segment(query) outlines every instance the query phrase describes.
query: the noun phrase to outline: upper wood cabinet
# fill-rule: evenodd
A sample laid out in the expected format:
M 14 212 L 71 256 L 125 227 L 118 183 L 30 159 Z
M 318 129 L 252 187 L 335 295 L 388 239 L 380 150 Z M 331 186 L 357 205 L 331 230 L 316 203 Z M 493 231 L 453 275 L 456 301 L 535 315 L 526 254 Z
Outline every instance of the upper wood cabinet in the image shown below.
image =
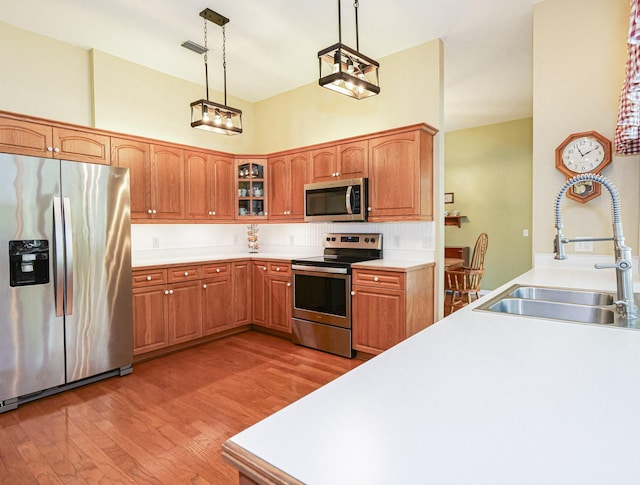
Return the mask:
M 102 134 L 76 129 L 58 127 L 0 117 L 0 151 L 10 153 L 93 163 L 110 164 L 110 137 Z
M 232 220 L 234 216 L 234 160 L 228 157 L 218 156 L 201 152 L 186 151 L 185 156 L 185 218 L 190 219 L 221 220 Z
M 355 178 L 368 177 L 368 140 L 361 140 L 315 150 L 311 151 L 312 167 L 312 181 L 316 182 Z
M 148 143 L 125 139 L 117 138 L 112 138 L 111 143 L 112 155 L 111 153 L 112 164 L 116 166 L 125 167 L 129 169 L 130 182 L 130 194 L 131 218 L 135 220 L 149 218 L 152 216 L 151 209 L 152 205 L 151 198 L 151 190 L 150 147 Z
M 300 152 L 270 159 L 268 163 L 269 169 L 269 220 L 304 221 L 304 184 L 308 182 L 309 172 L 309 152 Z
M 267 159 L 257 158 L 255 159 L 236 159 L 236 181 L 235 190 L 237 190 L 237 206 L 235 210 L 235 218 L 245 220 L 249 219 L 258 220 L 263 220 L 267 218 L 268 214 L 268 184 Z
M 369 220 L 375 221 L 394 220 L 433 220 L 433 164 L 432 160 L 433 142 L 433 133 L 421 128 L 415 130 L 373 138 L 369 142 Z
M 162 219 L 182 219 L 184 215 L 184 154 L 182 149 L 169 146 L 151 144 L 151 187 L 152 217 Z

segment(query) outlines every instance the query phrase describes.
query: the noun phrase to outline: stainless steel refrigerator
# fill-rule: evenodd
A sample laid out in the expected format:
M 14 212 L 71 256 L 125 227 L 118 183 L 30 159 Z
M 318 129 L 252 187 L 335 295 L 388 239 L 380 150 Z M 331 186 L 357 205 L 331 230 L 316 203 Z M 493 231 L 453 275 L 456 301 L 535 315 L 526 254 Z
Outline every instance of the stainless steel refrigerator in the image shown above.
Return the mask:
M 129 174 L 125 168 L 0 153 L 0 296 L 0 412 L 11 410 L 21 403 L 113 375 L 130 374 L 133 355 Z

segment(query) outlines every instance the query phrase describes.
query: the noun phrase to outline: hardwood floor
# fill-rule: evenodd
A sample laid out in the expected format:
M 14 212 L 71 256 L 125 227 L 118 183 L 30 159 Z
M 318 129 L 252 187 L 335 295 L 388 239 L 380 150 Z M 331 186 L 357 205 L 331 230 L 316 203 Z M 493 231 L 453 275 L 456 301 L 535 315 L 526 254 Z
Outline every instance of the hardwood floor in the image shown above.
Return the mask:
M 136 365 L 133 374 L 123 377 L 115 377 L 20 406 L 17 410 L 0 414 L 0 483 L 12 485 L 38 483 L 64 484 L 117 483 L 180 484 L 235 484 L 238 480 L 236 470 L 221 459 L 221 445 L 226 439 L 362 363 L 356 359 L 351 360 L 294 345 L 285 340 L 255 332 L 246 332 Z

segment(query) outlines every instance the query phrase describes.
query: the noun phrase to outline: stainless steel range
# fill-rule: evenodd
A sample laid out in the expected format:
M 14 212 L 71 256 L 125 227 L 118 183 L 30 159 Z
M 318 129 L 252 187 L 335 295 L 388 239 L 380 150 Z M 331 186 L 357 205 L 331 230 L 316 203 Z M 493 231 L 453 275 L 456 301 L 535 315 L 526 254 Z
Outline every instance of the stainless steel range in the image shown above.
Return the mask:
M 377 233 L 355 234 L 330 233 L 323 236 L 324 256 L 292 260 L 294 288 L 292 319 L 293 341 L 298 344 L 350 358 L 355 354 L 352 349 L 351 296 L 351 267 L 353 263 L 382 258 L 382 234 Z

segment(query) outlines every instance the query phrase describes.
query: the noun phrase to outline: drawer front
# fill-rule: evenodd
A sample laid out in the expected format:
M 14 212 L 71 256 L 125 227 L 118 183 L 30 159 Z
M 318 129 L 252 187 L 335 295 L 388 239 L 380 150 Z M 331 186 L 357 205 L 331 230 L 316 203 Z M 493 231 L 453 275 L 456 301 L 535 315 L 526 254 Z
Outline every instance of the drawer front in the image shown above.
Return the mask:
M 405 287 L 405 273 L 398 272 L 384 271 L 358 270 L 354 270 L 353 275 L 353 284 L 358 284 L 376 287 L 398 289 L 403 290 Z
M 148 286 L 152 286 L 159 285 L 167 283 L 167 270 L 163 268 L 161 269 L 139 270 L 135 270 L 132 272 L 133 282 L 133 288 Z
M 219 276 L 228 276 L 230 273 L 230 263 L 220 263 L 216 264 L 208 264 L 202 266 L 202 278 L 209 278 Z
M 168 271 L 168 278 L 170 283 L 187 281 L 200 279 L 200 265 L 190 265 L 188 266 L 184 266 L 169 268 Z
M 290 275 L 291 271 L 291 266 L 290 262 L 286 261 L 280 262 L 268 262 L 268 271 L 270 275 L 281 276 L 286 276 Z

